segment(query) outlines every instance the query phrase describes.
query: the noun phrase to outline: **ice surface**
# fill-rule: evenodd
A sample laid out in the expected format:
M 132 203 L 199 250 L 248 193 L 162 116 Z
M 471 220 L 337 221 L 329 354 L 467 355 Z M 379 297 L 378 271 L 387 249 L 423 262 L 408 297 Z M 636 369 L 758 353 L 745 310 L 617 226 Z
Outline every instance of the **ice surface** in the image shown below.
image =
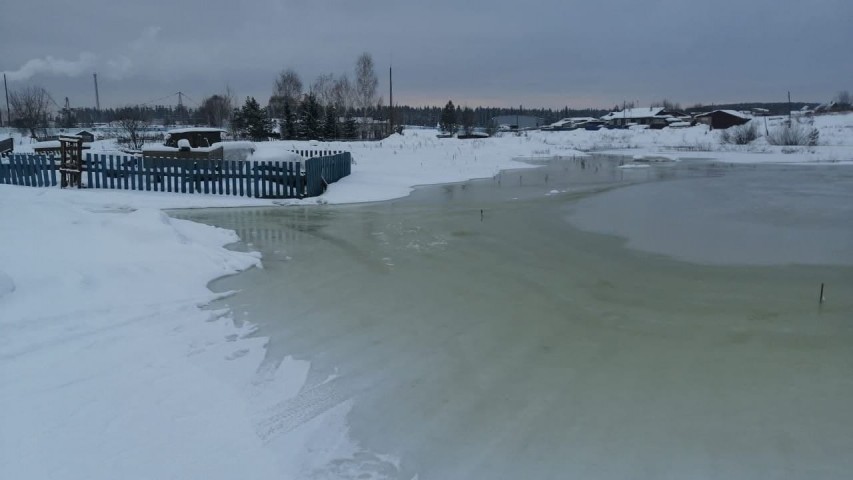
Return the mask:
M 853 168 L 843 166 L 818 169 L 767 166 L 759 170 L 745 169 L 724 173 L 725 167 L 716 167 L 719 175 L 694 180 L 638 185 L 587 198 L 571 206 L 570 221 L 582 229 L 625 237 L 628 246 L 650 252 L 670 255 L 686 260 L 716 264 L 764 265 L 787 264 L 853 265 Z
M 847 452 L 853 445 L 853 417 L 846 415 L 853 385 L 849 380 L 853 279 L 849 266 L 708 266 L 635 251 L 611 236 L 581 232 L 564 221 L 566 208 L 628 189 L 659 188 L 682 182 L 685 188 L 723 176 L 739 188 L 739 175 L 750 169 L 715 166 L 656 165 L 642 170 L 619 170 L 618 161 L 588 158 L 554 161 L 542 170 L 506 172 L 490 180 L 424 188 L 403 201 L 355 206 L 193 212 L 189 217 L 239 231 L 241 238 L 265 254 L 265 268 L 215 282 L 214 289 L 242 291 L 224 301 L 270 338 L 264 361 L 273 364 L 288 355 L 311 362 L 305 388 L 277 424 L 281 432 L 299 428 L 304 419 L 347 408 L 348 435 L 364 452 L 330 460 L 320 470 L 332 478 L 340 465 L 375 465 L 390 478 L 450 479 L 607 478 L 846 478 L 853 467 Z M 758 169 L 762 203 L 747 195 L 740 207 L 750 209 L 787 194 L 784 183 L 803 178 L 798 170 L 783 177 Z M 797 231 L 812 231 L 817 224 L 799 222 L 798 211 L 779 212 L 774 220 Z M 381 470 L 372 451 L 400 457 L 399 470 Z M 821 281 L 832 287 L 832 301 L 818 307 L 817 296 Z M 662 212 L 684 221 L 695 212 L 685 208 Z M 723 241 L 725 232 L 710 230 L 708 241 Z M 709 189 L 694 188 L 697 196 L 712 201 Z M 543 195 L 555 189 L 567 193 Z

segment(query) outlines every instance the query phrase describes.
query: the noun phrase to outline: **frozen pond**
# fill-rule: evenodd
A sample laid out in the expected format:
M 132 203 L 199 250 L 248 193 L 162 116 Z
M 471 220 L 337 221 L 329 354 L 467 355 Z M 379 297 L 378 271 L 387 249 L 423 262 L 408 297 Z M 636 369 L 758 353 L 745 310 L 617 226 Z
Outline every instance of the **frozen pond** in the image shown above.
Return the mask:
M 270 337 L 264 368 L 275 368 L 286 355 L 312 362 L 306 388 L 269 422 L 280 435 L 344 402 L 350 402 L 349 433 L 365 454 L 331 463 L 316 478 L 357 478 L 451 479 L 590 478 L 847 479 L 853 471 L 853 416 L 849 413 L 853 387 L 853 276 L 851 265 L 850 168 L 733 167 L 711 163 L 679 163 L 641 168 L 618 168 L 618 158 L 552 159 L 541 169 L 505 172 L 494 179 L 423 188 L 402 200 L 364 205 L 192 211 L 177 216 L 236 230 L 249 246 L 264 253 L 264 268 L 214 282 L 214 290 L 242 290 L 224 301 L 238 316 L 260 325 L 257 335 Z M 758 225 L 742 243 L 728 238 L 739 224 Z M 389 454 L 402 459 L 398 469 L 369 452 Z M 817 306 L 820 283 L 826 283 L 826 304 Z

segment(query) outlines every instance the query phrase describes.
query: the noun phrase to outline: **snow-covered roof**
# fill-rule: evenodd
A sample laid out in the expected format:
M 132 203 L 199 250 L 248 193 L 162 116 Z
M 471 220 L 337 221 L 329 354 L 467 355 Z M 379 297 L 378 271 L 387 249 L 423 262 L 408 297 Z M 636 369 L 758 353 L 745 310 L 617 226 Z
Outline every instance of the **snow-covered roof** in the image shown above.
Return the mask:
M 603 120 L 608 120 L 618 118 L 634 119 L 654 117 L 657 116 L 665 109 L 661 107 L 651 107 L 649 108 L 637 108 L 627 109 L 623 111 L 616 112 L 612 112 L 602 117 Z
M 752 118 L 751 117 L 743 113 L 737 111 L 731 110 L 715 110 L 710 112 L 697 115 L 697 117 L 701 117 L 713 115 L 714 113 L 719 112 L 723 113 L 740 118 L 748 120 Z
M 203 133 L 208 132 L 226 132 L 226 130 L 220 128 L 202 127 L 186 127 L 184 128 L 179 128 L 168 130 L 167 133 L 172 134 L 180 133 L 199 132 Z

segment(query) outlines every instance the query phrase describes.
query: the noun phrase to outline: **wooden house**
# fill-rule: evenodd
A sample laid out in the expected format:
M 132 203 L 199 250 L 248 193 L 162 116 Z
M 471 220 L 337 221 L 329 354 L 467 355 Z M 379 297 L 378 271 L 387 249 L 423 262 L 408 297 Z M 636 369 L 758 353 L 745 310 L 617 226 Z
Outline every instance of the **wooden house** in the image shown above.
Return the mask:
M 694 118 L 697 123 L 702 123 L 708 125 L 713 129 L 726 129 L 735 126 L 744 124 L 750 121 L 751 118 L 743 113 L 732 110 L 716 110 L 714 111 L 697 115 Z

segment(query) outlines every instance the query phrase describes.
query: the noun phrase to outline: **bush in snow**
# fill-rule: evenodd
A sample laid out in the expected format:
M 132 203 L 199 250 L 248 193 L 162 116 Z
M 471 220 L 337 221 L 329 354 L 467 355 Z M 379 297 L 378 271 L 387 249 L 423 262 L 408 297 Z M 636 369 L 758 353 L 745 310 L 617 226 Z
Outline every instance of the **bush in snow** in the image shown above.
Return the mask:
M 812 127 L 806 127 L 799 123 L 793 123 L 789 125 L 783 125 L 775 129 L 768 134 L 767 140 L 771 145 L 788 146 L 817 146 L 819 138 L 819 133 L 817 129 Z
M 751 121 L 745 124 L 731 127 L 721 131 L 720 138 L 723 143 L 726 143 L 740 145 L 746 145 L 759 138 L 760 134 L 757 124 Z

